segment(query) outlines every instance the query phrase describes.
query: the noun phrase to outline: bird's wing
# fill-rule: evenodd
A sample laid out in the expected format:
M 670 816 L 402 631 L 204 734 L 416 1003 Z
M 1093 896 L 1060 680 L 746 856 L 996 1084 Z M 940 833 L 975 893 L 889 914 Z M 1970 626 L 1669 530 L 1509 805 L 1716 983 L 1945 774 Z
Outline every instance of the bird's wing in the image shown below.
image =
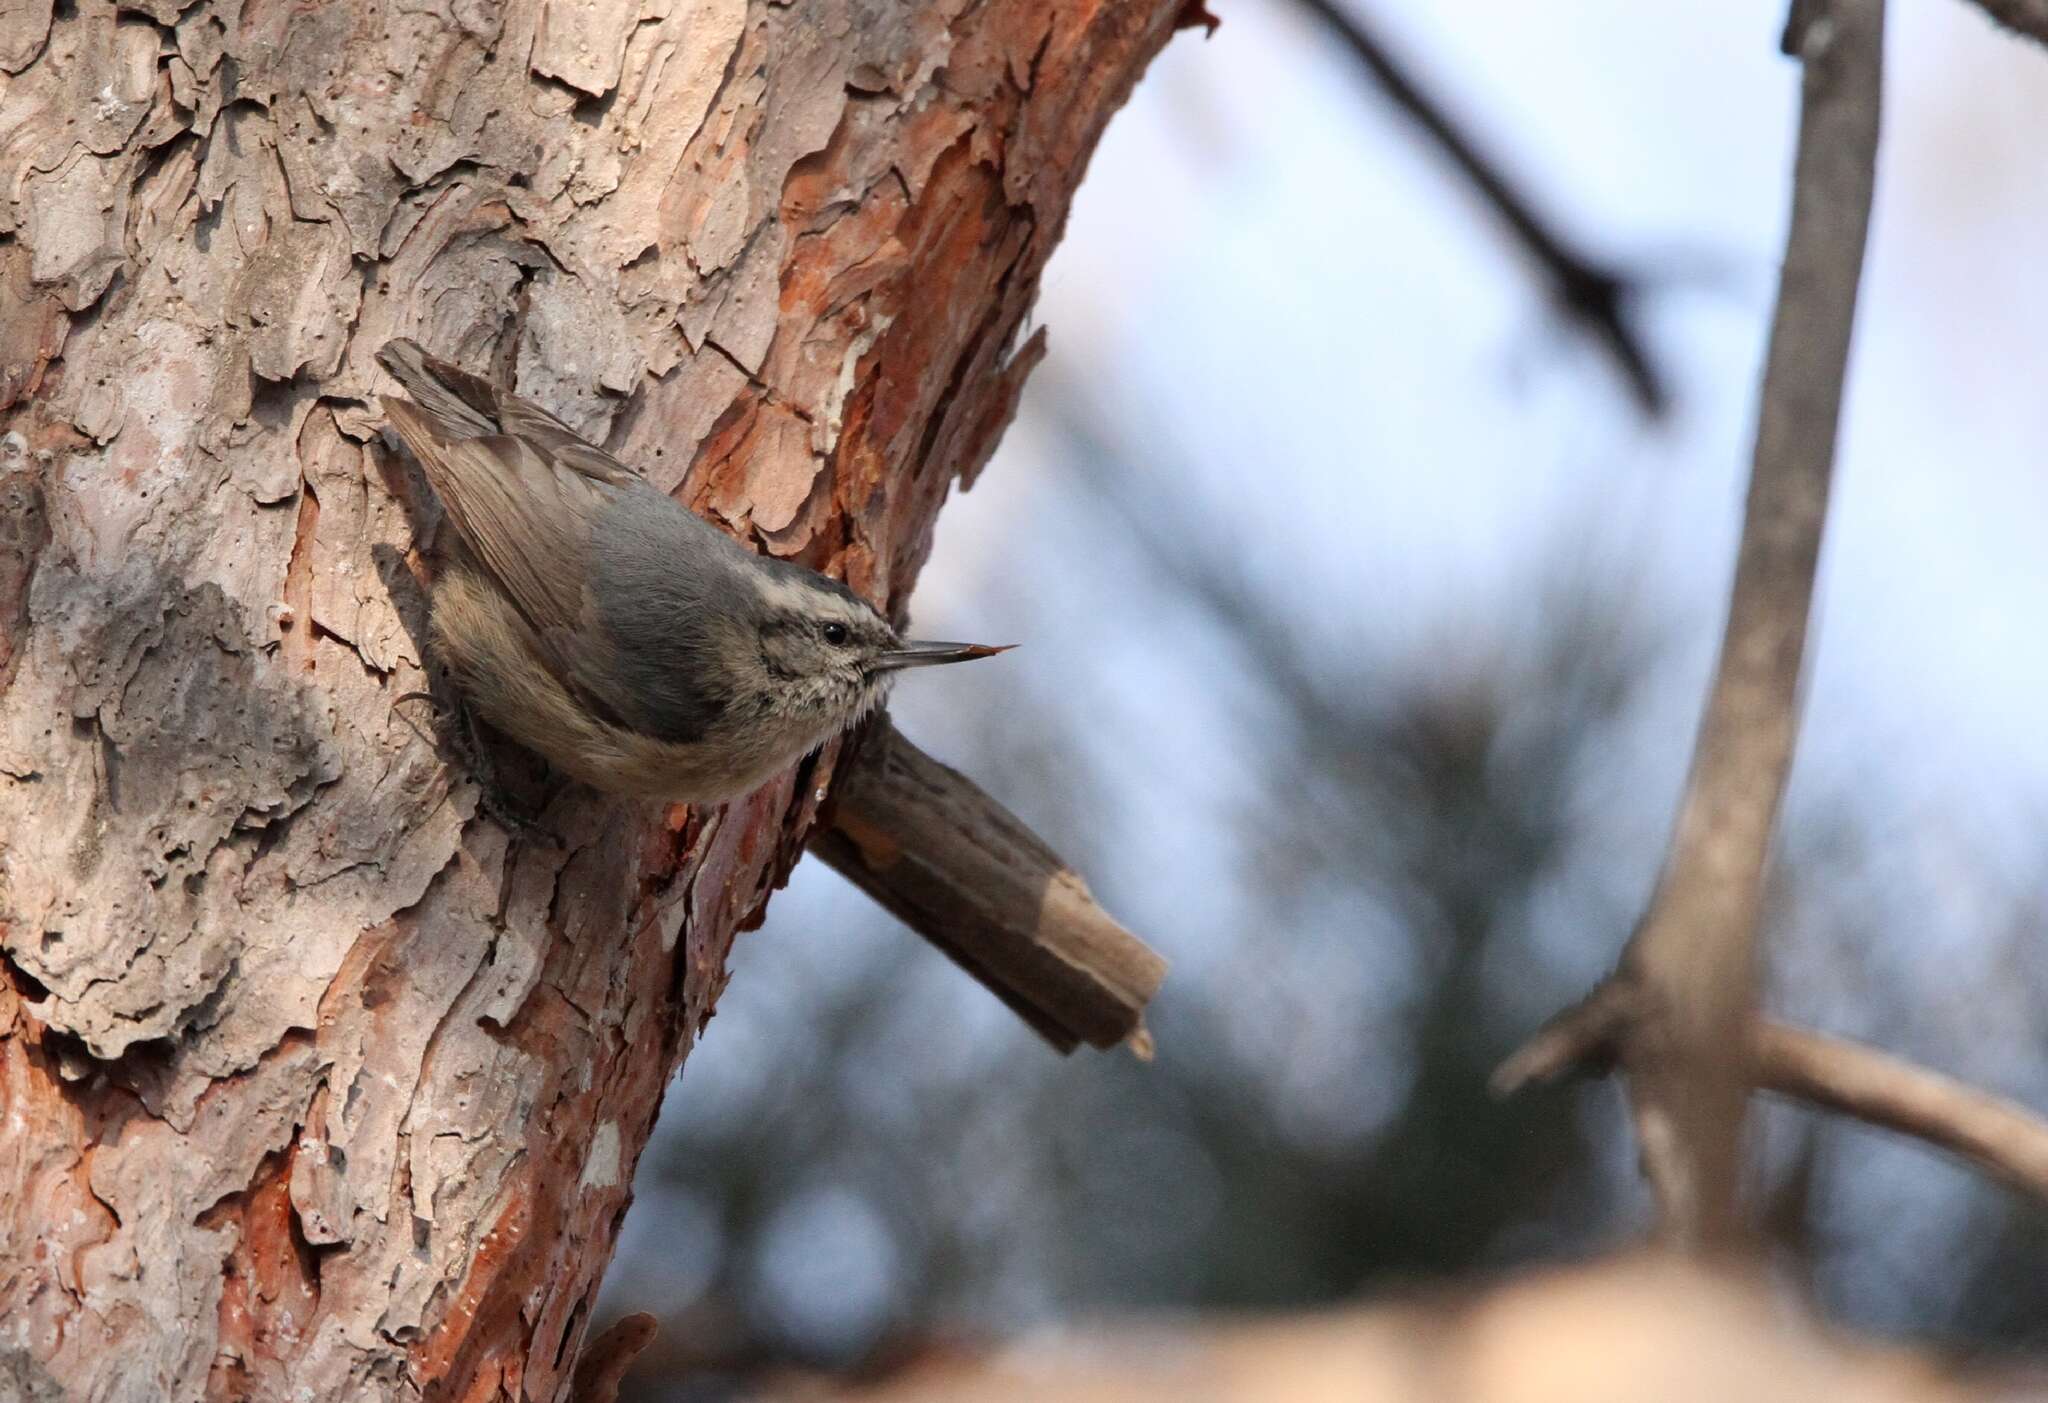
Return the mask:
M 414 402 L 384 396 L 387 417 L 418 460 L 466 547 L 529 622 L 537 651 L 550 670 L 595 713 L 614 724 L 679 740 L 694 737 L 707 721 L 697 712 L 686 718 L 649 712 L 646 697 L 618 685 L 622 665 L 631 668 L 596 604 L 593 586 L 608 568 L 617 569 L 617 541 L 607 554 L 594 535 L 609 519 L 609 530 L 635 532 L 634 541 L 706 556 L 739 548 L 543 409 L 421 351 L 413 342 L 388 342 L 377 357 L 411 394 Z M 688 624 L 667 618 L 661 638 Z
M 583 613 L 583 582 L 587 572 L 591 526 L 602 505 L 603 485 L 560 466 L 526 440 L 506 434 L 453 439 L 432 413 L 413 403 L 386 397 L 383 402 L 389 420 L 415 456 L 464 543 L 541 636 L 578 627 Z
M 388 419 L 420 464 L 468 551 L 529 622 L 532 640 L 546 666 L 600 715 L 616 721 L 617 709 L 593 688 L 607 673 L 608 638 L 597 624 L 587 586 L 592 574 L 592 532 L 612 498 L 622 491 L 650 491 L 638 477 L 543 410 L 424 352 L 410 341 L 393 341 L 377 357 L 413 398 L 382 397 Z

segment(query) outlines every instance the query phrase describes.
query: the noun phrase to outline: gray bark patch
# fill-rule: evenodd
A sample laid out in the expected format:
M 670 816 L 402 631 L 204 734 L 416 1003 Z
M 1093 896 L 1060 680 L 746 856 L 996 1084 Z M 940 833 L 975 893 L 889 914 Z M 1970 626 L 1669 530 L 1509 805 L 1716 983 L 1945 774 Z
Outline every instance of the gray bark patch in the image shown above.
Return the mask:
M 132 557 L 111 574 L 93 578 L 69 566 L 41 570 L 30 593 L 32 644 L 70 674 L 68 714 L 46 715 L 44 769 L 73 801 L 43 809 L 45 824 L 69 831 L 37 834 L 6 851 L 5 952 L 49 993 L 35 1012 L 53 1027 L 78 1036 L 97 1057 L 115 1058 L 137 1041 L 185 1033 L 205 1013 L 244 946 L 237 893 L 228 879 L 264 854 L 317 790 L 338 775 L 338 764 L 305 700 L 255 663 L 239 611 L 211 581 L 187 589 L 146 559 Z

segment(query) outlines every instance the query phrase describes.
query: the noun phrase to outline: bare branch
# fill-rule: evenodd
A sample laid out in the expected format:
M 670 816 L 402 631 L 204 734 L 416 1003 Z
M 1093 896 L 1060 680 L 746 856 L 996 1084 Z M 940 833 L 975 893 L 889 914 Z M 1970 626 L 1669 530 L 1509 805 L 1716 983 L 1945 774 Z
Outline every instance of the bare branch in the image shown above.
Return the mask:
M 1666 1233 L 1699 1245 L 1727 1241 L 1738 1234 L 1737 1194 L 1747 1073 L 1743 1050 L 1755 1007 L 1756 934 L 1766 858 L 1797 735 L 1799 685 L 1873 188 L 1880 110 L 1883 0 L 1803 0 L 1788 34 L 1799 46 L 1805 73 L 1791 224 L 1765 371 L 1751 482 L 1726 631 L 1663 876 L 1615 977 L 1629 987 L 1630 1022 L 1618 1035 L 1614 1052 L 1629 1077 L 1638 1131 Z M 1533 1045 L 1502 1069 L 1555 1066 L 1555 1056 Z
M 2048 1122 L 2024 1107 L 1860 1043 L 1760 1020 L 1751 1034 L 1751 1086 L 1849 1116 L 1947 1150 L 2020 1191 L 2048 1202 Z M 1618 980 L 1601 985 L 1585 1000 L 1555 1017 L 1495 1072 L 1491 1088 L 1500 1096 L 1570 1073 L 1596 1071 L 1626 1030 L 1628 983 Z M 1654 1144 L 1644 1145 L 1646 1161 L 1659 1152 Z
M 2048 44 L 2048 0 L 1976 0 L 1977 5 L 1999 25 L 2041 43 Z
M 970 780 L 917 749 L 884 717 L 867 732 L 853 761 L 839 772 L 826 825 L 813 832 L 810 849 L 975 977 L 1064 1054 L 1083 1042 L 1104 1049 L 1129 1040 L 1140 1053 L 1148 1051 L 1141 1014 L 1165 976 L 1166 961 L 1100 909 L 1083 880 L 1022 823 Z
M 1912 1065 L 1866 1045 L 1763 1022 L 1754 1038 L 1754 1080 L 1757 1087 L 1836 1111 L 1927 1142 L 1954 1153 L 2016 1189 L 2048 1202 L 2048 1124 L 2025 1108 L 1941 1074 Z
M 1883 0 L 1834 0 L 1801 29 L 1805 76 L 1791 224 L 1765 372 L 1751 484 L 1724 642 L 1663 879 L 1626 961 L 1646 988 L 1649 1016 L 1667 1021 L 1671 1055 L 1631 1069 L 1638 1115 L 1668 1120 L 1676 1151 L 1670 1165 L 1690 1183 L 1668 1178 L 1658 1186 L 1674 1231 L 1685 1238 L 1719 1238 L 1734 1232 L 1744 1087 L 1737 1054 L 1754 1007 L 1756 929 L 1768 848 L 1797 735 L 1799 684 L 1873 189 L 1880 114 Z
M 1643 414 L 1660 418 L 1669 405 L 1667 386 L 1630 315 L 1630 304 L 1642 291 L 1635 281 L 1577 248 L 1536 209 L 1534 203 L 1417 82 L 1365 23 L 1334 0 L 1297 0 L 1335 34 L 1383 92 L 1433 140 L 1484 201 L 1500 216 L 1514 237 L 1543 273 L 1557 308 L 1589 334 L 1611 360 Z

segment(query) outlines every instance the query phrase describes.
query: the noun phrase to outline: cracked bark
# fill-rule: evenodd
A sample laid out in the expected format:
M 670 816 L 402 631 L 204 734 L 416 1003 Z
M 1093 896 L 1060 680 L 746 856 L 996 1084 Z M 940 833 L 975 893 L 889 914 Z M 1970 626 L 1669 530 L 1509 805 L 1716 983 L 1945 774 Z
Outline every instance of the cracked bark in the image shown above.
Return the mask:
M 837 754 L 718 812 L 634 808 L 557 790 L 547 818 L 564 848 L 514 844 L 477 814 L 474 786 L 393 703 L 427 681 L 421 625 L 433 504 L 377 435 L 375 348 L 395 333 L 501 374 L 761 548 L 835 572 L 900 614 L 948 488 L 986 461 L 1035 356 L 1015 344 L 1086 155 L 1182 8 L 1172 0 L 953 0 L 884 7 L 853 0 L 453 0 L 416 6 L 264 0 L 30 0 L 0 17 L 0 983 L 0 1386 L 29 1397 L 567 1398 L 585 1322 L 662 1089 L 713 1010 L 730 944 L 794 863 Z

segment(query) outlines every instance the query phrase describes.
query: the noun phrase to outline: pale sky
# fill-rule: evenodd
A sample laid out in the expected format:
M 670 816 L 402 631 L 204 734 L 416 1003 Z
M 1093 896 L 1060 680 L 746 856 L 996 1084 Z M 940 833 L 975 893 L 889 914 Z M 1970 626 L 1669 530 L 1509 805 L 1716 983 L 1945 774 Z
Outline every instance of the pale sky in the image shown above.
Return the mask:
M 1781 235 L 1798 69 L 1774 48 L 1782 4 L 1362 4 L 1563 224 L 1622 264 L 1671 268 L 1676 285 L 1652 299 L 1652 328 L 1681 398 L 1676 420 L 1661 432 L 1634 425 L 1591 351 L 1554 327 L 1511 249 L 1425 147 L 1285 0 L 1227 6 L 1214 40 L 1180 35 L 1109 130 L 1039 303 L 1056 366 L 1095 388 L 1129 444 L 1162 443 L 1225 500 L 1256 566 L 1351 592 L 1399 641 L 1404 618 L 1513 585 L 1563 532 L 1641 549 L 1662 565 L 1674 608 L 1718 615 L 1739 510 L 1764 322 Z M 1828 544 L 1811 716 L 1817 737 L 1850 720 L 1895 761 L 2046 781 L 2048 418 L 2040 345 L 2048 324 L 2048 178 L 2037 137 L 2048 121 L 2048 55 L 2002 34 L 1960 0 L 1894 3 L 1884 155 Z M 997 595 L 1024 549 L 1008 524 L 1046 474 L 1028 412 L 974 492 L 948 506 L 924 598 L 952 618 L 955 587 L 979 572 Z M 1635 464 L 1639 481 L 1617 483 L 1616 463 Z

